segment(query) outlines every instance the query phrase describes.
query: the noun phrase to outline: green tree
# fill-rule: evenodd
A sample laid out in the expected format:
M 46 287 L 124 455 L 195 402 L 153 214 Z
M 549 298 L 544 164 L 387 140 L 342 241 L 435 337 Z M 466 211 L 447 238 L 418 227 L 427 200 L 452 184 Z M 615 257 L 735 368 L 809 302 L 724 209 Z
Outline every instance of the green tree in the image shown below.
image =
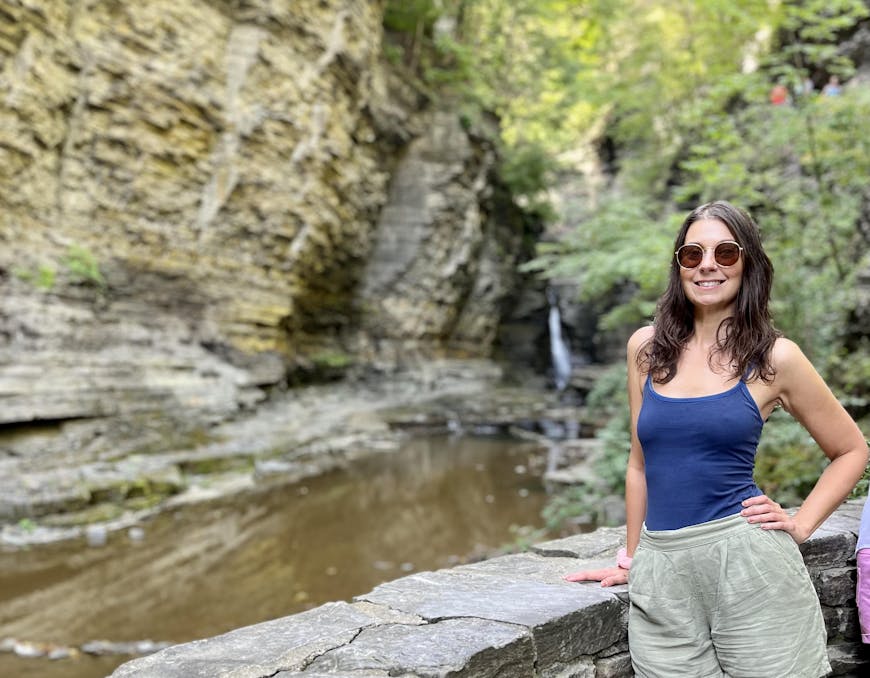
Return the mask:
M 585 143 L 606 143 L 613 156 L 613 182 L 594 203 L 561 209 L 559 234 L 540 244 L 538 257 L 525 268 L 547 278 L 575 278 L 585 300 L 609 307 L 601 323 L 606 327 L 640 324 L 650 319 L 665 282 L 673 236 L 686 210 L 702 202 L 724 198 L 749 209 L 761 226 L 765 246 L 776 266 L 773 310 L 778 327 L 802 346 L 827 378 L 858 407 L 866 407 L 870 364 L 867 341 L 844 344 L 856 273 L 867 261 L 870 233 L 861 227 L 870 211 L 870 141 L 863 132 L 870 117 L 870 92 L 848 85 L 840 98 L 820 97 L 802 89 L 810 76 L 819 84 L 832 73 L 847 81 L 854 70 L 838 44 L 868 13 L 863 0 L 670 0 L 663 2 L 636 0 L 434 0 L 425 6 L 453 20 L 454 30 L 438 31 L 436 18 L 414 23 L 416 35 L 430 36 L 431 54 L 421 56 L 422 78 L 461 106 L 470 125 L 487 110 L 497 114 L 502 128 L 503 175 L 524 203 L 536 205 L 561 173 L 571 173 L 570 153 Z M 817 475 L 818 453 L 789 426 L 774 421 L 760 468 L 759 482 L 798 497 L 806 479 Z M 611 479 L 625 452 L 626 416 L 616 411 L 602 434 L 608 442 L 603 474 Z M 791 93 L 790 105 L 771 107 L 768 94 L 775 83 L 783 83 Z M 788 473 L 799 480 L 790 488 L 775 470 L 794 463 L 808 471 Z

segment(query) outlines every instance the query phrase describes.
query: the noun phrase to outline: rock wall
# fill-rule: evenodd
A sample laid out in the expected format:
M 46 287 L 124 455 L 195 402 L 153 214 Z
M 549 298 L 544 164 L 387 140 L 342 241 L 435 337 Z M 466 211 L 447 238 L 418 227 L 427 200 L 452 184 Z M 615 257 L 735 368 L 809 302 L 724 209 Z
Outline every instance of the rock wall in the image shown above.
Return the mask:
M 465 353 L 488 356 L 505 299 L 511 291 L 523 224 L 489 182 L 495 156 L 484 135 L 466 132 L 455 114 L 431 109 L 426 98 L 382 58 L 384 0 L 154 0 L 143 4 L 107 0 L 0 0 L 0 304 L 0 390 L 3 400 L 0 425 L 121 417 L 132 432 L 153 412 L 176 417 L 176 428 L 223 419 L 262 401 L 268 389 L 300 375 L 345 369 L 355 363 L 396 364 L 406 344 L 422 355 Z M 12 441 L 1 446 L 18 454 Z
M 350 603 L 334 602 L 307 612 L 243 628 L 220 636 L 178 645 L 122 665 L 111 675 L 115 678 L 284 675 L 311 678 L 328 675 L 381 676 L 557 677 L 614 678 L 633 675 L 627 645 L 627 586 L 604 589 L 596 584 L 568 584 L 561 577 L 572 570 L 611 564 L 624 536 L 624 528 L 605 528 L 592 533 L 533 546 L 529 552 L 435 572 L 421 573 L 381 585 Z M 801 548 L 821 600 L 828 631 L 829 655 L 835 676 L 864 675 L 870 665 L 870 654 L 861 643 L 854 600 L 855 584 L 854 552 L 863 501 L 845 503 Z
M 511 203 L 490 180 L 489 173 L 495 162 L 494 151 L 484 138 L 466 133 L 456 115 L 444 111 L 430 117 L 429 132 L 412 141 L 393 175 L 389 202 L 380 215 L 375 246 L 368 260 L 358 299 L 363 308 L 365 334 L 377 343 L 386 340 L 409 347 L 419 344 L 448 344 L 465 355 L 477 356 L 493 347 L 507 294 L 505 281 L 515 280 L 517 263 L 524 254 L 524 236 L 530 230 L 518 211 L 504 208 Z

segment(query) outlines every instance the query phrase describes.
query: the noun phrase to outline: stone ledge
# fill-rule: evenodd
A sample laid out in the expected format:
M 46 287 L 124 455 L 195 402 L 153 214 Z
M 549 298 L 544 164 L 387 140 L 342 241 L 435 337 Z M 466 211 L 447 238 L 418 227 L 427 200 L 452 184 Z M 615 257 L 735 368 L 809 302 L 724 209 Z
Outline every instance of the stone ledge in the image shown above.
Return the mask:
M 569 571 L 611 564 L 624 536 L 624 528 L 601 528 L 597 532 L 536 544 L 529 551 L 444 570 L 419 573 L 382 584 L 351 602 L 332 602 L 310 611 L 239 629 L 216 637 L 173 646 L 120 666 L 111 678 L 258 678 L 275 675 L 313 678 L 338 675 L 351 677 L 422 676 L 489 677 L 512 678 L 578 676 L 586 678 L 616 678 L 633 675 L 627 645 L 627 586 L 603 589 L 596 584 L 569 584 L 562 579 Z M 823 605 L 834 676 L 863 675 L 870 667 L 870 652 L 860 643 L 854 599 L 854 552 L 863 501 L 845 503 L 801 548 Z

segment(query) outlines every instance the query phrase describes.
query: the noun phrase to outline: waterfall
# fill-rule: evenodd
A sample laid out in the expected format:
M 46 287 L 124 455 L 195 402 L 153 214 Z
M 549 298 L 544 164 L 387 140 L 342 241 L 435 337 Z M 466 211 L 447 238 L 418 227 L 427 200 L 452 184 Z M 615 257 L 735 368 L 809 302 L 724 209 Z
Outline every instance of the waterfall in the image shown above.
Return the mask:
M 551 287 L 547 289 L 547 298 L 550 306 L 548 319 L 550 342 L 550 348 L 555 384 L 558 391 L 564 390 L 567 385 L 571 372 L 571 358 L 569 349 L 562 337 L 561 320 L 557 296 Z

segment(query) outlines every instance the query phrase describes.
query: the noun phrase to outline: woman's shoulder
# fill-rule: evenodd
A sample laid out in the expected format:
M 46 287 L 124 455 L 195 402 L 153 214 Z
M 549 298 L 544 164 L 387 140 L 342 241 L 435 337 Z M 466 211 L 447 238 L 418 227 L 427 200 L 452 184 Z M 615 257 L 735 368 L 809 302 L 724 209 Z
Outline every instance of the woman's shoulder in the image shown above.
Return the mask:
M 655 329 L 652 325 L 640 327 L 630 337 L 627 345 L 630 352 L 635 353 L 653 338 Z
M 630 398 L 632 393 L 642 394 L 642 381 L 647 375 L 649 366 L 642 353 L 654 337 L 654 326 L 645 326 L 635 330 L 627 342 L 627 355 L 628 383 Z
M 771 350 L 771 365 L 774 370 L 776 380 L 782 383 L 795 382 L 800 382 L 815 373 L 815 368 L 797 343 L 785 337 L 777 337 Z
M 636 330 L 629 339 L 627 345 L 627 355 L 629 358 L 628 364 L 640 372 L 645 374 L 645 370 L 641 368 L 641 363 L 645 362 L 640 359 L 641 354 L 651 341 L 654 335 L 654 326 L 645 326 Z
M 797 343 L 783 336 L 779 336 L 774 342 L 771 352 L 771 360 L 774 368 L 778 370 L 781 368 L 788 368 L 796 364 L 806 361 L 806 357 Z

